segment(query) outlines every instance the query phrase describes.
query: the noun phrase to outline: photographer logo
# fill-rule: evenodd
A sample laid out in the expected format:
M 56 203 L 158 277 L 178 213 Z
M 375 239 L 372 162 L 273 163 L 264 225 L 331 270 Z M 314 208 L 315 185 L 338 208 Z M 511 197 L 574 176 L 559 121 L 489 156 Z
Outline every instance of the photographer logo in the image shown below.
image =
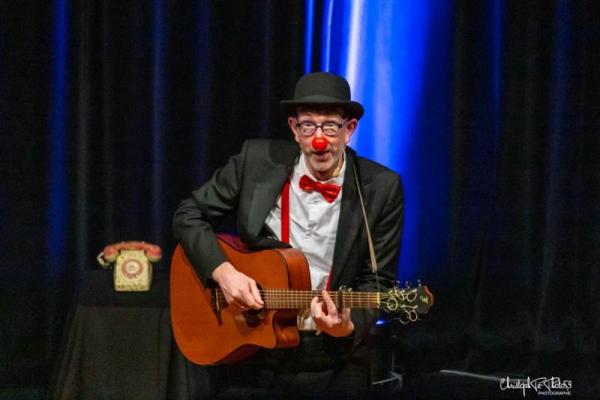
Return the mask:
M 521 390 L 525 398 L 527 390 L 532 390 L 538 394 L 536 395 L 553 396 L 571 396 L 572 382 L 571 380 L 564 380 L 559 377 L 541 377 L 533 379 L 529 377 L 525 378 L 515 378 L 507 377 L 500 380 L 500 388 L 502 391 L 507 390 Z

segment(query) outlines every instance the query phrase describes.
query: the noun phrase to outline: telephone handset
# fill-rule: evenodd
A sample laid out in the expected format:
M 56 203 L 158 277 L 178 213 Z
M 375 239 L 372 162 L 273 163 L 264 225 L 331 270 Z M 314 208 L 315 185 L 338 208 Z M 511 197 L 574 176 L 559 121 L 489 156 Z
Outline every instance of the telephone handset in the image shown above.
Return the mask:
M 161 258 L 161 250 L 159 246 L 144 242 L 136 241 L 127 241 L 106 246 L 103 250 L 97 257 L 99 264 L 106 269 L 110 269 L 112 263 L 116 263 L 113 269 L 114 287 L 115 291 L 149 291 L 152 279 L 152 262 L 158 262 Z

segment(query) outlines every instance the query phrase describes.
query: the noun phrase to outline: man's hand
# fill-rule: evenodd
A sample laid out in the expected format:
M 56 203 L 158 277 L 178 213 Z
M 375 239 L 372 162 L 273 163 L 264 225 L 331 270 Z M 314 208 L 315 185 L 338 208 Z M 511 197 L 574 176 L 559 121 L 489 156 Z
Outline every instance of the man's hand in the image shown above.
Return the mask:
M 337 308 L 328 293 L 324 289 L 322 292 L 323 302 L 319 301 L 318 297 L 314 297 L 311 302 L 310 311 L 318 329 L 325 332 L 330 335 L 336 337 L 342 337 L 350 335 L 354 330 L 354 325 L 350 316 L 350 308 L 343 308 L 341 314 L 338 312 Z
M 224 294 L 227 303 L 235 309 L 239 311 L 245 311 L 250 308 L 258 310 L 262 308 L 264 304 L 257 286 L 255 280 L 240 272 L 229 262 L 224 262 L 217 267 L 211 274 L 213 280 L 217 282 Z

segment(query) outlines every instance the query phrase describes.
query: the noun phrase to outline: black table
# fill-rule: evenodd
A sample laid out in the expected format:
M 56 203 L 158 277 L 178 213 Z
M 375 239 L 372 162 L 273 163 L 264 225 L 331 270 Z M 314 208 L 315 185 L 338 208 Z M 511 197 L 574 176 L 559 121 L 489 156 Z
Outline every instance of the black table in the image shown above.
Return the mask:
M 117 292 L 113 291 L 112 272 L 102 270 L 91 270 L 86 273 L 69 316 L 66 339 L 62 349 L 51 389 L 53 398 L 61 399 L 188 399 L 209 392 L 206 368 L 195 366 L 185 360 L 174 343 L 170 321 L 169 302 L 169 277 L 166 271 L 155 271 L 150 292 Z

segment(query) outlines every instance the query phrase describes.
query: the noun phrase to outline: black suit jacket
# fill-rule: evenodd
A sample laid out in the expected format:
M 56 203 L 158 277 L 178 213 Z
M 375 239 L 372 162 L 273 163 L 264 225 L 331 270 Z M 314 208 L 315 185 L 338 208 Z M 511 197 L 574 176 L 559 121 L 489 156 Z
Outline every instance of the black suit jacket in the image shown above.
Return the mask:
M 213 270 L 226 260 L 217 243 L 214 232 L 226 216 L 232 213 L 237 213 L 237 225 L 240 238 L 250 247 L 255 249 L 285 247 L 289 246 L 270 237 L 264 223 L 270 211 L 274 206 L 284 183 L 299 152 L 298 144 L 291 141 L 256 140 L 246 140 L 240 153 L 230 158 L 227 164 L 215 172 L 210 180 L 179 205 L 174 217 L 174 232 L 201 279 L 205 282 L 209 280 Z M 354 174 L 355 167 L 362 187 L 379 270 L 379 286 L 388 287 L 395 277 L 403 225 L 403 192 L 399 175 L 381 165 L 357 156 L 353 150 L 347 148 L 346 153 L 347 166 L 345 172 L 341 206 L 333 260 L 331 288 L 336 289 L 343 285 L 365 291 L 380 290 L 372 272 L 366 235 Z M 375 312 L 367 310 L 352 310 L 351 316 L 355 326 L 355 343 L 366 336 L 376 316 Z

